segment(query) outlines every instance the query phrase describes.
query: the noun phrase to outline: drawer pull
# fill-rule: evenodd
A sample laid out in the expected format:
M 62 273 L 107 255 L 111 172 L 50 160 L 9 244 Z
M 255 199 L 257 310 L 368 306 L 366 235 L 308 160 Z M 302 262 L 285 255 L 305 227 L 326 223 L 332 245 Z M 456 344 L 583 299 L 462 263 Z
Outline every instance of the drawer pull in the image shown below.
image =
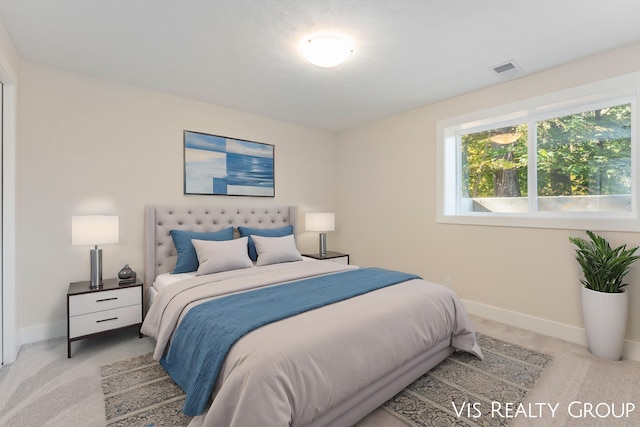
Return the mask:
M 115 317 L 106 319 L 98 320 L 97 319 L 96 323 L 99 323 L 108 321 L 117 320 L 118 318 L 119 317 Z
M 99 299 L 95 301 L 97 302 L 102 302 L 107 301 L 116 300 L 119 298 L 117 297 L 113 297 L 111 298 Z

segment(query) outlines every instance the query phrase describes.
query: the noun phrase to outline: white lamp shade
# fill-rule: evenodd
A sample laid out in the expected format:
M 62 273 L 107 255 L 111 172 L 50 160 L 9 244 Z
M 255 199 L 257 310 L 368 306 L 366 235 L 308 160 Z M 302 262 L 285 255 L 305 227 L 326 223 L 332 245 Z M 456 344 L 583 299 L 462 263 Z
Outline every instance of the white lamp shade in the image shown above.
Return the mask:
M 305 213 L 305 225 L 307 231 L 320 231 L 318 232 L 335 231 L 335 213 Z
M 72 245 L 95 245 L 113 243 L 119 242 L 119 216 L 93 215 L 87 215 L 85 216 L 72 216 Z

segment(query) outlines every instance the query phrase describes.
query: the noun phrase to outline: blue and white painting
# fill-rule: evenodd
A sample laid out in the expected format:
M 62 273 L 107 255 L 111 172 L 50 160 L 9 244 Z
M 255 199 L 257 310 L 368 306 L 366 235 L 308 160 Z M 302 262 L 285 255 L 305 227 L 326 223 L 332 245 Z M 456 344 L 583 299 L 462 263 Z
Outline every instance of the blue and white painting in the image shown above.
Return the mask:
M 274 146 L 266 144 L 189 131 L 184 131 L 184 138 L 185 194 L 226 195 L 274 197 Z

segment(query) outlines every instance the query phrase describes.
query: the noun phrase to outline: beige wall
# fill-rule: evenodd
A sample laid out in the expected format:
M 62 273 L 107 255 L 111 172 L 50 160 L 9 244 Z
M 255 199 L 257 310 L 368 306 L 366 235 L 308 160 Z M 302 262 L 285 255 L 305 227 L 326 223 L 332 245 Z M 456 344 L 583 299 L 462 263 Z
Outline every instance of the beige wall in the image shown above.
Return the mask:
M 120 243 L 103 246 L 104 277 L 113 277 L 126 262 L 141 275 L 143 264 L 143 208 L 145 204 L 178 204 L 276 205 L 295 204 L 299 207 L 299 231 L 304 231 L 302 217 L 305 211 L 335 209 L 337 177 L 327 173 L 336 158 L 335 135 L 287 123 L 151 91 L 128 87 L 24 61 L 22 65 L 22 156 L 18 166 L 19 178 L 17 289 L 18 325 L 22 343 L 65 334 L 66 292 L 70 281 L 89 280 L 89 247 L 71 247 L 70 223 L 72 214 L 107 213 L 120 215 Z M 247 139 L 275 145 L 276 198 L 260 198 L 183 195 L 183 129 Z M 317 235 L 304 232 L 299 239 L 301 250 L 315 251 Z
M 445 277 L 451 277 L 451 286 L 464 299 L 471 310 L 536 329 L 558 326 L 559 335 L 568 333 L 570 340 L 582 334 L 578 268 L 568 236 L 583 235 L 582 231 L 437 224 L 436 216 L 436 121 L 640 70 L 640 43 L 541 73 L 502 84 L 392 117 L 339 136 L 339 153 L 341 190 L 337 218 L 342 231 L 337 242 L 342 250 L 350 252 L 353 262 L 364 265 L 378 265 L 415 272 L 430 280 L 442 283 Z M 640 265 L 636 265 L 629 278 L 634 284 L 629 290 L 631 300 L 628 339 L 640 343 Z M 640 245 L 640 235 L 636 233 L 605 233 L 612 243 Z

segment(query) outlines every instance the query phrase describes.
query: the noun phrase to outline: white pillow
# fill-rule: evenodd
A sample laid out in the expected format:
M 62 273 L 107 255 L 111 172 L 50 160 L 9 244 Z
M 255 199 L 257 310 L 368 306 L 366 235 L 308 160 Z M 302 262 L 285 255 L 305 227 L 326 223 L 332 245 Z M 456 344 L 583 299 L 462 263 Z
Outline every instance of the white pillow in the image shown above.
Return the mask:
M 196 275 L 202 275 L 231 270 L 252 267 L 253 263 L 249 257 L 247 248 L 248 242 L 248 237 L 244 237 L 238 239 L 222 241 L 212 241 L 192 239 L 191 241 L 195 249 L 199 264 Z
M 252 240 L 255 244 L 258 257 L 257 256 L 256 266 L 266 265 L 286 262 L 299 261 L 304 260 L 296 247 L 294 236 L 291 234 L 280 237 L 270 237 L 251 235 Z

